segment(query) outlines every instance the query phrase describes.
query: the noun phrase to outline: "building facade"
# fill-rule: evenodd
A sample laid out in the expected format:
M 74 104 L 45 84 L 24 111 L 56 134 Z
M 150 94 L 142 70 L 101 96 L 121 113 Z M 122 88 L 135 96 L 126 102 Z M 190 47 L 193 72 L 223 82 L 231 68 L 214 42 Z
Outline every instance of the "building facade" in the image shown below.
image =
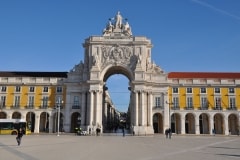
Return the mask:
M 129 124 L 129 130 L 139 135 L 145 135 L 157 133 L 164 133 L 165 129 L 171 128 L 174 133 L 181 134 L 230 134 L 239 134 L 240 108 L 240 73 L 216 73 L 194 72 L 176 72 L 166 73 L 159 66 L 152 62 L 151 57 L 151 50 L 152 46 L 151 42 L 148 38 L 141 36 L 133 36 L 131 30 L 129 23 L 118 12 L 115 18 L 109 20 L 101 36 L 92 36 L 86 39 L 83 45 L 84 49 L 84 60 L 77 64 L 68 72 L 0 72 L 0 118 L 6 118 L 25 119 L 31 126 L 32 132 L 36 133 L 43 132 L 56 132 L 60 127 L 60 131 L 69 132 L 73 132 L 75 127 L 80 127 L 92 134 L 97 128 L 101 128 L 101 132 L 109 132 L 109 128 L 115 119 L 116 111 L 107 90 L 106 82 L 109 77 L 115 74 L 121 74 L 127 77 L 129 81 L 130 99 L 128 112 Z

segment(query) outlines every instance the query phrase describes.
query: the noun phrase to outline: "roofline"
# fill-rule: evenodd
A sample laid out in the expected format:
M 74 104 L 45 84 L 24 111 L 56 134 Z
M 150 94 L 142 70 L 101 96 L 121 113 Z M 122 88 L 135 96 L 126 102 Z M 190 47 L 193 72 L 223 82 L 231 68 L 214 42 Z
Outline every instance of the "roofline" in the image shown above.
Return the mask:
M 168 78 L 197 78 L 212 79 L 210 78 L 226 79 L 240 79 L 240 72 L 169 72 L 168 74 Z
M 29 72 L 25 71 L 0 71 L 0 77 L 50 77 L 63 78 L 67 78 L 67 73 L 69 72 L 38 72 L 40 71 L 36 72 L 32 72 L 34 71 Z

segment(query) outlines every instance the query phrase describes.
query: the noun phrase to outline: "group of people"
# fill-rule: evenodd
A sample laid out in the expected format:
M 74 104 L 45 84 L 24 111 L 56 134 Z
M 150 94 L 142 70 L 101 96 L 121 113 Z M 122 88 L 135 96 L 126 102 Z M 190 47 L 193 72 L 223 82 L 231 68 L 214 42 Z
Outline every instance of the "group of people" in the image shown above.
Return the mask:
M 172 133 L 172 132 L 171 128 L 169 128 L 165 130 L 165 132 L 166 138 L 167 138 L 171 139 Z

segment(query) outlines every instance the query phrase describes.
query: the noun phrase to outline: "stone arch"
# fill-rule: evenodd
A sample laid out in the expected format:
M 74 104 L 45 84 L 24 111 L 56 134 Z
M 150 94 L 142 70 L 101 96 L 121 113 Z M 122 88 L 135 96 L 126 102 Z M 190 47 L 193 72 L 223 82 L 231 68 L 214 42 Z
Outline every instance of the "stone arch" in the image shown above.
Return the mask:
M 239 126 L 238 116 L 237 115 L 232 113 L 232 115 L 231 113 L 228 117 L 228 124 L 230 133 L 229 134 L 235 135 L 239 134 L 239 130 L 238 126 Z
M 110 65 L 104 69 L 101 76 L 104 83 L 103 90 L 102 98 L 102 102 L 103 106 L 102 105 L 103 112 L 102 117 L 102 126 L 103 132 L 114 132 L 118 129 L 124 127 L 125 127 L 127 130 L 132 128 L 129 126 L 132 126 L 130 121 L 131 117 L 131 112 L 126 114 L 119 113 L 123 116 L 124 115 L 126 115 L 124 122 L 116 117 L 115 116 L 119 114 L 112 104 L 111 99 L 109 102 L 107 99 L 106 90 L 107 92 L 108 88 L 106 85 L 107 80 L 112 76 L 116 74 L 120 74 L 124 76 L 130 81 L 128 85 L 129 85 L 133 77 L 131 70 L 130 70 L 125 66 L 120 65 L 116 66 Z M 129 88 L 130 90 L 130 86 L 128 86 L 128 90 Z M 96 127 L 101 127 L 101 125 L 99 126 Z M 130 97 L 132 96 L 130 95 L 129 95 Z
M 73 114 L 72 112 L 71 119 L 71 127 L 70 131 L 73 132 L 75 132 L 75 128 L 81 128 L 80 124 L 81 126 L 81 116 L 79 112 L 74 112 Z
M 49 113 L 45 112 L 43 112 L 40 114 L 40 118 L 39 131 L 42 132 L 49 132 Z
M 172 133 L 177 133 L 175 134 L 181 133 L 181 115 L 178 113 L 174 113 L 172 114 L 171 115 L 171 127 Z
M 188 134 L 195 134 L 195 117 L 193 113 L 187 113 L 185 116 L 185 133 Z
M 26 122 L 27 122 L 29 127 L 32 133 L 33 131 L 34 133 L 35 127 L 35 123 L 36 117 L 35 113 L 30 111 L 30 113 L 29 111 L 26 115 Z
M 133 80 L 133 78 L 132 71 L 127 68 L 128 67 L 122 66 L 110 66 L 106 67 L 102 72 L 101 80 L 102 78 L 103 82 L 106 82 L 108 78 L 112 75 L 117 74 L 121 74 L 125 76 L 129 79 L 129 81 Z
M 153 118 L 153 127 L 154 133 L 163 133 L 163 117 L 161 113 L 156 113 L 154 114 L 152 120 Z
M 216 113 L 214 116 L 213 121 L 214 119 L 214 126 L 215 134 L 224 134 L 224 116 L 220 113 Z
M 53 132 L 58 132 L 58 112 L 54 112 L 56 113 L 53 113 L 53 124 L 52 122 L 53 126 L 52 129 L 53 127 Z M 59 123 L 59 132 L 63 132 L 64 131 L 63 128 L 63 121 L 64 117 L 63 113 L 60 112 Z
M 206 113 L 201 113 L 199 116 L 199 126 L 200 134 L 210 134 L 210 130 L 209 125 L 210 127 L 209 115 Z
M 13 119 L 21 119 L 22 116 L 20 112 L 15 111 L 14 113 L 13 111 L 12 118 Z
M 7 118 L 7 114 L 4 112 L 0 112 L 0 119 L 6 119 Z

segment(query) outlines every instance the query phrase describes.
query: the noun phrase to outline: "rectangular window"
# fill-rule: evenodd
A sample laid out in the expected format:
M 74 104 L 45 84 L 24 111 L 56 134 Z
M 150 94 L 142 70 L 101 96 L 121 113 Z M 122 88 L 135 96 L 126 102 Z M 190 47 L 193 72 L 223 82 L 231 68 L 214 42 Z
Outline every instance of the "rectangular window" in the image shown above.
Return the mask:
M 214 89 L 214 93 L 215 93 L 219 94 L 220 92 L 220 88 L 218 87 Z
M 35 107 L 34 106 L 34 96 L 29 96 L 28 102 L 28 106 L 31 108 Z
M 206 93 L 206 88 L 204 87 L 202 88 L 200 88 L 200 93 Z
M 193 98 L 191 97 L 187 97 L 187 108 L 193 108 Z
M 6 105 L 6 96 L 1 96 L 1 100 L 0 103 L 1 107 L 5 107 Z
M 30 86 L 29 88 L 29 92 L 34 92 L 35 91 L 35 87 L 34 86 Z
M 221 109 L 221 98 L 220 97 L 216 97 L 215 100 L 215 108 L 217 109 Z
M 178 88 L 177 87 L 173 87 L 172 90 L 173 93 L 178 93 Z
M 74 96 L 74 100 L 73 105 L 75 106 L 79 106 L 79 96 Z
M 43 108 L 47 108 L 48 106 L 48 96 L 43 96 L 43 100 L 42 105 Z
M 235 92 L 235 89 L 232 87 L 229 88 L 229 93 L 232 94 L 236 93 Z
M 20 92 L 21 90 L 21 86 L 16 86 L 15 88 L 15 92 Z
M 160 97 L 155 97 L 155 105 L 156 107 L 160 107 L 161 105 L 161 101 Z
M 207 99 L 206 97 L 201 97 L 201 108 L 208 108 L 208 104 Z
M 56 88 L 57 92 L 58 93 L 62 93 L 62 88 L 63 87 L 59 86 Z
M 236 106 L 235 97 L 230 97 L 229 100 L 229 107 L 230 109 L 234 109 Z
M 20 107 L 20 96 L 15 96 L 14 108 L 15 107 Z
M 192 88 L 187 87 L 189 88 L 185 89 L 188 91 L 185 92 L 189 93 L 192 93 Z
M 48 92 L 48 87 L 44 86 L 46 87 L 43 87 L 43 92 L 47 92 L 46 93 Z
M 1 92 L 6 92 L 7 88 L 6 86 L 1 86 Z
M 179 98 L 177 97 L 173 97 L 173 108 L 179 108 Z

